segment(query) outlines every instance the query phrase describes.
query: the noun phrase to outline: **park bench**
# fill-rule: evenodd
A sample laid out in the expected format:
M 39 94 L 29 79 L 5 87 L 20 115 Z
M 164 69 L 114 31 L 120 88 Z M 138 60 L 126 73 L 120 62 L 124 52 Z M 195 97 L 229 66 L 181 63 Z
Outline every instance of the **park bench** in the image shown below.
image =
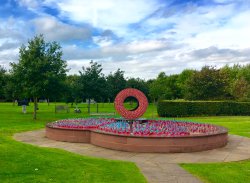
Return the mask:
M 69 107 L 66 105 L 58 105 L 56 106 L 55 107 L 55 113 L 62 111 L 67 111 L 65 112 L 69 113 Z

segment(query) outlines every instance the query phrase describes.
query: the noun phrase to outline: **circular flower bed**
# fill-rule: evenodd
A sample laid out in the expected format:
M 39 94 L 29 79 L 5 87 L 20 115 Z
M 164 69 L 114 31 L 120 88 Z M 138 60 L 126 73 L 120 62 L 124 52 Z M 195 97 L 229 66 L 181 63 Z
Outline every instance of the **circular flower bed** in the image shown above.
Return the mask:
M 163 137 L 194 136 L 207 135 L 220 133 L 224 128 L 210 124 L 171 120 L 147 120 L 145 123 L 140 120 L 134 120 L 133 123 L 128 123 L 128 120 L 109 118 L 88 118 L 86 119 L 69 119 L 61 120 L 54 122 L 48 124 L 49 127 L 55 128 L 72 129 L 95 130 L 101 132 L 116 134 L 122 135 L 141 136 Z

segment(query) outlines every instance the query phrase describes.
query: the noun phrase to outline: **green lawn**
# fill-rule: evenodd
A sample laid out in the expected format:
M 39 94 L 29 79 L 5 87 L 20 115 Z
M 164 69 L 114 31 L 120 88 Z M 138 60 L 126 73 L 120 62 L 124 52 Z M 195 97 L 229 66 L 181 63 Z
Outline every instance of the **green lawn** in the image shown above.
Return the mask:
M 69 113 L 61 112 L 57 114 L 54 113 L 54 102 L 49 105 L 45 104 L 39 104 L 38 120 L 32 121 L 32 106 L 27 107 L 27 114 L 21 114 L 21 107 L 13 106 L 9 103 L 0 103 L 0 178 L 1 182 L 87 182 L 145 182 L 145 179 L 138 169 L 134 164 L 120 161 L 113 161 L 82 156 L 67 152 L 62 150 L 47 148 L 41 148 L 17 142 L 12 139 L 12 135 L 17 132 L 25 131 L 35 129 L 43 128 L 46 123 L 59 119 L 68 118 L 88 117 L 86 104 L 81 104 L 77 106 L 83 111 L 79 114 L 74 113 L 72 107 Z M 181 166 L 206 182 L 247 182 L 250 178 L 250 160 L 240 162 L 222 163 L 196 164 L 181 164 Z M 178 118 L 176 120 L 184 120 L 202 122 L 207 122 L 227 127 L 230 133 L 243 136 L 250 137 L 250 116 L 241 116 L 223 117 L 200 117 Z M 152 118 L 158 117 L 155 106 L 150 104 L 147 111 L 143 117 Z M 114 112 L 113 104 L 98 104 L 98 112 Z M 97 105 L 91 104 L 91 112 L 96 112 Z
M 192 121 L 203 122 L 219 125 L 228 128 L 230 134 L 233 134 L 248 137 L 250 138 L 250 116 L 218 116 L 214 117 L 196 117 L 182 118 L 178 118 Z
M 246 160 L 244 161 L 237 162 L 223 163 L 216 163 L 196 164 L 181 164 L 182 167 L 191 173 L 199 177 L 202 181 L 206 182 L 217 183 L 245 183 L 250 182 L 250 160 Z
M 32 121 L 32 108 L 31 106 L 27 108 L 28 114 L 21 114 L 21 107 L 13 106 L 9 103 L 5 104 L 1 103 L 0 106 L 0 182 L 3 183 L 7 182 L 11 183 L 18 182 L 61 182 L 107 182 L 147 182 L 134 163 L 119 161 L 114 161 L 88 157 L 78 155 L 57 149 L 46 148 L 42 148 L 17 142 L 12 139 L 12 135 L 17 132 L 25 131 L 34 129 L 43 128 L 46 123 L 57 119 L 73 117 L 82 117 L 87 115 L 85 114 L 75 114 L 72 112 L 68 114 L 62 112 L 59 114 L 54 114 L 54 104 L 48 107 L 46 104 L 39 104 L 38 121 Z

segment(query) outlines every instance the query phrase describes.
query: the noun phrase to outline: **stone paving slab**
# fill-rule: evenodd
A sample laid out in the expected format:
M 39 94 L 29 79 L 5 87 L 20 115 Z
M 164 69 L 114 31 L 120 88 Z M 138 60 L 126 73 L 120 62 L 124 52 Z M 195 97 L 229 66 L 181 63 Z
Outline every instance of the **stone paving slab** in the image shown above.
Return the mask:
M 62 142 L 51 140 L 45 137 L 45 130 L 35 130 L 37 131 L 32 131 L 14 134 L 14 138 L 18 141 L 43 147 L 47 147 L 58 148 L 62 149 L 79 154 L 83 155 L 99 157 L 109 159 L 122 160 L 135 162 L 141 171 L 150 183 L 197 183 L 201 181 L 180 167 L 177 163 L 197 163 L 220 162 L 240 161 L 241 160 L 250 159 L 250 138 L 243 137 L 234 135 L 229 135 L 229 142 L 225 147 L 208 151 L 188 153 L 140 153 L 126 152 L 107 149 L 100 147 L 95 146 L 91 144 L 86 143 L 74 143 Z

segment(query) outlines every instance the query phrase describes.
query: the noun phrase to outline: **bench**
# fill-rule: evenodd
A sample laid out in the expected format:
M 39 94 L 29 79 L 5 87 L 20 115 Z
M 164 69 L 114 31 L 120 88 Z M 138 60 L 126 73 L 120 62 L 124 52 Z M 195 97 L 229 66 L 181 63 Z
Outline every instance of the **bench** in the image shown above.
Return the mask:
M 68 114 L 69 112 L 70 111 L 68 106 L 66 105 L 58 105 L 56 106 L 55 107 L 55 113 L 62 111 L 66 111 Z

